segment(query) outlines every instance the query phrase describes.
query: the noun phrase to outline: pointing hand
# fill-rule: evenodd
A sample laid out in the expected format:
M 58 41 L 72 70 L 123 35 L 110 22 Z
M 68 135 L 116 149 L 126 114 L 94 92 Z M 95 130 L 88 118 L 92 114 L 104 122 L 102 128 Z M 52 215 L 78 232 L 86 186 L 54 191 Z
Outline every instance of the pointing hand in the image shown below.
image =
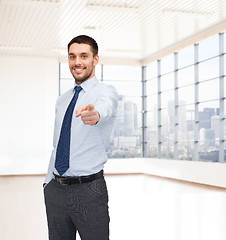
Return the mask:
M 95 109 L 94 105 L 90 104 L 84 107 L 85 106 L 82 106 L 78 107 L 77 111 L 76 112 L 76 117 L 82 116 L 81 117 L 81 119 L 85 125 L 89 125 L 93 126 L 94 125 L 98 122 L 100 117 L 98 112 Z

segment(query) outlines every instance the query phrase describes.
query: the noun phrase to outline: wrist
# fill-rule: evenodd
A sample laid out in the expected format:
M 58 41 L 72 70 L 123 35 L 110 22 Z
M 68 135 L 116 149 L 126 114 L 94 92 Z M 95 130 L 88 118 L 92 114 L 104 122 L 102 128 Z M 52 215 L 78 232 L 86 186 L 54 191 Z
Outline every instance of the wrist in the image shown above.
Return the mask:
M 97 120 L 95 124 L 96 126 L 97 124 L 98 123 L 100 119 L 100 115 L 98 111 L 97 113 Z

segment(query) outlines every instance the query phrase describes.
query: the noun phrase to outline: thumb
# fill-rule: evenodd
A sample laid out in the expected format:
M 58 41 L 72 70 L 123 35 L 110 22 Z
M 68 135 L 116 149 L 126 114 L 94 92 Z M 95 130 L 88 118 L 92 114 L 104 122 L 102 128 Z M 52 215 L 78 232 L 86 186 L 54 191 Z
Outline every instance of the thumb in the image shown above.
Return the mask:
M 87 111 L 92 111 L 94 109 L 94 105 L 90 104 L 85 107 Z

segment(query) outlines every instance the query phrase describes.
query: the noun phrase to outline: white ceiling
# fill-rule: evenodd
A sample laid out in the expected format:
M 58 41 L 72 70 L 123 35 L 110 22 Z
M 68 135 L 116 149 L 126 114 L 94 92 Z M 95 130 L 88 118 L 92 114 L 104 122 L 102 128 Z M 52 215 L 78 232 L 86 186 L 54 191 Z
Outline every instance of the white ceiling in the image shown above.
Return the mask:
M 96 39 L 99 45 L 100 51 L 100 56 L 103 63 L 120 64 L 124 63 L 133 64 L 146 64 L 170 52 L 175 51 L 187 45 L 201 40 L 215 33 L 226 30 L 226 0 L 0 0 L 0 55 L 32 56 L 49 57 L 57 57 L 61 62 L 67 57 L 67 45 L 70 40 L 77 35 L 82 34 L 90 35 Z

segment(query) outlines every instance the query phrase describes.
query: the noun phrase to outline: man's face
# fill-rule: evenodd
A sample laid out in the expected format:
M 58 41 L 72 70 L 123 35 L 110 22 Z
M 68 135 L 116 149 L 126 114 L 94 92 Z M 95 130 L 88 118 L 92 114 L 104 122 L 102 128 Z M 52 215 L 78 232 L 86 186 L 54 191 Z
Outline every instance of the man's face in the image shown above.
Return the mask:
M 93 53 L 91 50 L 91 46 L 87 44 L 82 44 L 74 43 L 70 46 L 69 51 L 69 67 L 72 74 L 77 84 L 80 84 L 85 81 L 91 78 L 95 75 L 95 67 L 97 64 L 99 60 L 99 56 L 97 54 L 94 58 Z

